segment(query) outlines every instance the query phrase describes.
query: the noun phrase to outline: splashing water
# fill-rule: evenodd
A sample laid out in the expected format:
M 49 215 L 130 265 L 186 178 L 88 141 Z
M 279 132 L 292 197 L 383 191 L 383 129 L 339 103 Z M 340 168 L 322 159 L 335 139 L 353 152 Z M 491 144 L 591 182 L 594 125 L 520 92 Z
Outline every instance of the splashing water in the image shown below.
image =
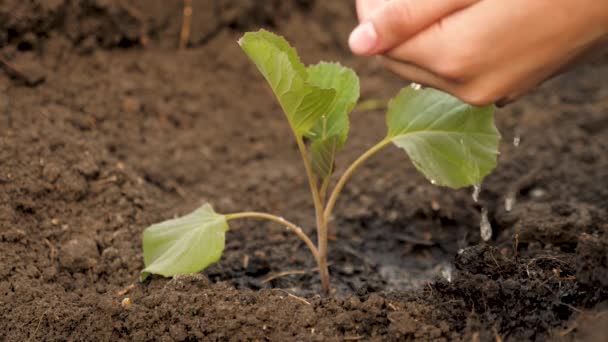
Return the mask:
M 513 146 L 517 147 L 519 146 L 521 141 L 521 137 L 518 135 L 516 135 L 513 139 Z
M 473 186 L 473 190 L 472 197 L 475 203 L 478 203 L 479 197 L 481 190 L 481 184 L 477 184 Z
M 541 198 L 541 197 L 545 196 L 547 192 L 544 189 L 540 188 L 535 188 L 530 191 L 530 196 L 535 199 Z
M 484 207 L 481 212 L 480 231 L 481 237 L 483 241 L 487 241 L 491 239 L 492 235 L 492 227 L 490 221 L 489 223 L 488 214 L 488 210 Z
M 452 276 L 453 270 L 451 266 L 449 265 L 447 265 L 441 269 L 441 275 L 449 282 L 453 281 L 452 280 Z
M 505 198 L 504 207 L 507 212 L 510 212 L 513 208 L 516 202 L 516 195 L 513 193 L 508 193 L 506 197 Z

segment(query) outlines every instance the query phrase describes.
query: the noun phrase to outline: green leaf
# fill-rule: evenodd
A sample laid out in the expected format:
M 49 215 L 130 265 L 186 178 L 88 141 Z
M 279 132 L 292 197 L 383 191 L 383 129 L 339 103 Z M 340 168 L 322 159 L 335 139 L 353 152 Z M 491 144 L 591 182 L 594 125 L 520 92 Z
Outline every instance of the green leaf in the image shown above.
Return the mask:
M 323 178 L 329 177 L 333 173 L 335 157 L 340 147 L 342 137 L 338 135 L 333 135 L 322 139 L 314 140 L 311 145 L 311 155 L 313 171 L 320 177 Z
M 451 95 L 432 89 L 417 90 L 407 87 L 400 92 L 389 104 L 387 119 L 388 132 L 387 139 L 406 151 L 418 170 L 422 172 L 432 183 L 457 188 L 477 184 L 495 168 L 498 151 L 498 144 L 500 137 L 493 120 L 494 106 L 477 108 L 464 103 Z
M 336 93 L 335 99 L 331 106 L 326 114 L 322 116 L 313 129 L 307 133 L 307 137 L 312 140 L 321 139 L 325 139 L 331 136 L 336 135 L 340 137 L 340 148 L 343 146 L 347 138 L 349 127 L 349 120 L 348 116 L 357 102 L 359 97 L 359 80 L 355 72 L 351 69 L 344 67 L 337 63 L 330 63 L 322 62 L 318 64 L 308 67 L 308 83 L 323 89 L 334 89 Z
M 145 268 L 142 272 L 142 279 L 146 278 L 150 273 L 157 274 L 167 277 L 183 274 L 189 274 L 199 272 L 220 259 L 225 246 L 225 233 L 229 228 L 225 217 L 214 212 L 211 206 L 207 204 L 187 215 L 176 219 L 168 220 L 148 227 L 143 234 L 143 249 Z
M 359 97 L 359 79 L 354 71 L 337 63 L 330 63 L 322 62 L 316 65 L 308 67 L 308 82 L 321 88 L 336 90 L 336 96 L 326 114 L 322 115 L 313 128 L 305 136 L 312 141 L 311 148 L 311 155 L 313 170 L 320 178 L 324 179 L 332 174 L 336 153 L 342 149 L 347 139 L 349 128 L 349 114 L 355 106 Z
M 296 52 L 284 38 L 264 30 L 256 32 L 247 32 L 239 41 L 240 46 L 254 63 L 266 79 L 278 100 L 295 134 L 300 137 L 313 128 L 320 117 L 328 112 L 336 95 L 335 89 L 324 89 L 313 85 L 306 82 L 308 75 L 305 67 L 301 62 Z

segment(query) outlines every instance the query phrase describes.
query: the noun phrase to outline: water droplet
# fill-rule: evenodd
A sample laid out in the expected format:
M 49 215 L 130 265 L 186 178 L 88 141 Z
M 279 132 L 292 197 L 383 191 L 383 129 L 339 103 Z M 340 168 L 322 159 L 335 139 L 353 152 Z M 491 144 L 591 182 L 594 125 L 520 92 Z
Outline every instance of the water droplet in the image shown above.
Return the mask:
M 479 197 L 481 190 L 481 184 L 477 184 L 473 186 L 473 190 L 472 197 L 475 203 L 477 203 L 479 199 Z
M 452 280 L 452 268 L 450 265 L 446 265 L 441 271 L 441 275 L 449 282 L 453 281 Z
M 510 212 L 513 208 L 515 204 L 516 200 L 516 196 L 514 193 L 510 193 L 506 196 L 505 200 L 504 207 L 507 212 Z
M 433 211 L 437 211 L 441 209 L 441 207 L 438 201 L 434 199 L 432 200 L 431 201 L 431 207 Z
M 518 135 L 516 135 L 513 139 L 513 146 L 518 147 L 520 145 L 521 137 Z
M 483 241 L 487 241 L 491 239 L 492 235 L 492 227 L 490 222 L 489 221 L 488 216 L 488 212 L 486 208 L 482 208 L 481 215 L 480 227 L 480 231 L 481 237 Z
M 435 185 L 436 184 L 437 184 L 436 180 L 432 179 L 430 180 L 431 184 Z
M 546 195 L 546 191 L 544 189 L 540 188 L 535 188 L 530 191 L 530 196 L 533 198 L 537 199 L 542 197 Z
M 417 83 L 412 82 L 410 85 L 411 88 L 415 90 L 419 90 L 421 89 L 421 85 Z

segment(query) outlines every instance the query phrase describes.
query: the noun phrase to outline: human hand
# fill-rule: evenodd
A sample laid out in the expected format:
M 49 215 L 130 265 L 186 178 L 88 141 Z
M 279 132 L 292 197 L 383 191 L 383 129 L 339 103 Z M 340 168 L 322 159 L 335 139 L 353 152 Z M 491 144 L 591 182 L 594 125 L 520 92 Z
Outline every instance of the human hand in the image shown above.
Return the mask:
M 608 39 L 608 0 L 382 0 L 356 0 L 360 24 L 350 35 L 349 44 L 353 53 L 364 56 L 381 55 L 384 66 L 398 75 L 411 81 L 446 91 L 473 105 L 484 105 L 497 102 L 503 104 L 512 101 L 564 69 L 583 56 L 606 43 Z

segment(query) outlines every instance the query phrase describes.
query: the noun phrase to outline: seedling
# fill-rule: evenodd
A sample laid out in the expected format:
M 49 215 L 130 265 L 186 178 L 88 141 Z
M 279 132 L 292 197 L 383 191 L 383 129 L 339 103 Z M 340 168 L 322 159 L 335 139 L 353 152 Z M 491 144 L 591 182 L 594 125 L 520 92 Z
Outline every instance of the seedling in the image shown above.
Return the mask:
M 498 144 L 500 137 L 493 120 L 494 106 L 477 108 L 463 103 L 450 95 L 431 89 L 404 88 L 389 102 L 386 118 L 388 129 L 386 137 L 367 150 L 348 167 L 329 191 L 336 155 L 345 145 L 349 129 L 349 114 L 357 102 L 359 95 L 359 81 L 355 72 L 336 63 L 321 63 L 307 67 L 302 64 L 295 50 L 280 36 L 263 30 L 245 34 L 238 42 L 268 82 L 287 118 L 296 141 L 308 180 L 315 209 L 317 244 L 297 225 L 278 216 L 260 212 L 243 212 L 224 215 L 216 213 L 208 203 L 188 215 L 150 226 L 143 232 L 143 249 L 145 265 L 142 278 L 152 273 L 167 277 L 198 272 L 219 260 L 225 246 L 225 234 L 231 221 L 248 218 L 264 219 L 276 222 L 296 234 L 310 250 L 318 265 L 323 291 L 328 293 L 330 284 L 327 260 L 329 220 L 340 194 L 351 175 L 368 159 L 382 149 L 392 144 L 406 151 L 416 168 L 434 184 L 456 188 L 477 184 L 495 168 Z

